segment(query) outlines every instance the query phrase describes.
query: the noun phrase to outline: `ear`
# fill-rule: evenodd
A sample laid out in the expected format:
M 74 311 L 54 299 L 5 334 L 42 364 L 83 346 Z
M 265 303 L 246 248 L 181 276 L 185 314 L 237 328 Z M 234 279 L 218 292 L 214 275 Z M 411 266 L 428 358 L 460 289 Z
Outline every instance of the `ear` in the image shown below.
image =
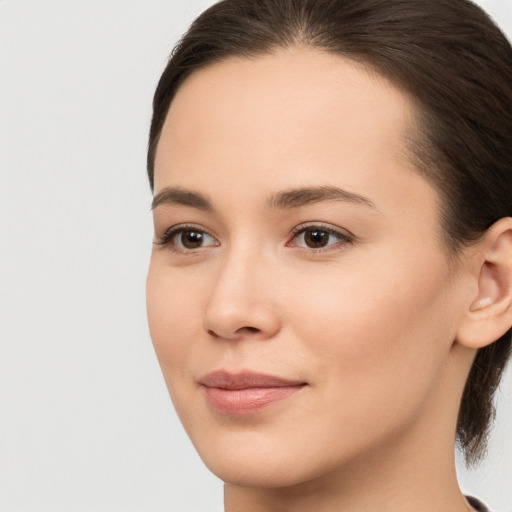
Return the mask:
M 481 348 L 492 343 L 498 339 L 512 327 L 512 218 L 508 217 L 499 220 L 489 228 L 481 241 L 477 243 L 471 256 L 472 277 L 475 285 L 471 287 L 475 291 L 469 301 L 469 305 L 465 311 L 457 332 L 456 342 L 474 349 Z

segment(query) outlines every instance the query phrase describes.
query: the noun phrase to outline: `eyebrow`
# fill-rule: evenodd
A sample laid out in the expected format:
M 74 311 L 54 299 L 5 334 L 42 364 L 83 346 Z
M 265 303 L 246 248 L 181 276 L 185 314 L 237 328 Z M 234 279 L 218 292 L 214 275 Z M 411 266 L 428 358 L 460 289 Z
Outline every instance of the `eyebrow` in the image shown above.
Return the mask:
M 199 193 L 178 188 L 173 188 L 167 187 L 154 196 L 151 206 L 152 210 L 161 205 L 180 205 L 187 206 L 201 210 L 210 212 L 213 211 L 212 205 L 206 197 Z
M 309 187 L 293 189 L 277 193 L 270 197 L 266 205 L 271 208 L 284 209 L 292 209 L 301 207 L 308 204 L 326 201 L 340 201 L 363 205 L 377 210 L 375 205 L 368 197 L 333 186 L 322 186 L 318 187 Z
M 310 204 L 325 201 L 340 201 L 363 205 L 377 210 L 375 205 L 368 197 L 333 186 L 320 186 L 318 187 L 308 187 L 292 189 L 273 194 L 266 202 L 267 207 L 274 209 L 292 209 L 301 207 Z M 167 187 L 154 196 L 151 207 L 152 210 L 162 205 L 181 205 L 190 207 L 209 212 L 215 211 L 212 204 L 205 196 L 197 192 L 192 191 L 179 188 Z

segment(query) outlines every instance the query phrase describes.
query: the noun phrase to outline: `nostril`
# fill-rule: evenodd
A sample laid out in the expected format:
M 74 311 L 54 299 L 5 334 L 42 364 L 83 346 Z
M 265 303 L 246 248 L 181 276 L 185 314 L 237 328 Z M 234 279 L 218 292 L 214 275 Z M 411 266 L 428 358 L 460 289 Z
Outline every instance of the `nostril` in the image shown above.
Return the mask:
M 237 338 L 242 335 L 246 334 L 256 334 L 262 331 L 256 327 L 248 326 L 246 327 L 242 327 L 236 330 L 232 335 L 226 337 L 231 338 Z M 225 337 L 219 333 L 212 329 L 207 330 L 208 335 L 214 338 L 220 338 Z
M 261 331 L 257 328 L 248 326 L 249 327 L 245 327 L 238 329 L 238 332 L 244 332 L 257 333 Z

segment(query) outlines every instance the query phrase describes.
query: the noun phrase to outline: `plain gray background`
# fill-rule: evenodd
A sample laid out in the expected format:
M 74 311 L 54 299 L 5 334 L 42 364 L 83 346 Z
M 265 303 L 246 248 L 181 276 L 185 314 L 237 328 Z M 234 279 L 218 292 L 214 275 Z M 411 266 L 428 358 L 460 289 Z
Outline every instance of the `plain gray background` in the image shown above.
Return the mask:
M 173 412 L 150 341 L 146 324 L 144 289 L 152 236 L 149 189 L 145 175 L 145 154 L 152 93 L 173 44 L 197 14 L 213 2 L 165 0 L 0 0 L 0 507 L 0 512 L 217 512 L 222 510 L 222 484 L 203 467 Z M 508 374 L 501 391 L 499 413 L 488 460 L 474 473 L 460 468 L 461 484 L 501 512 L 512 512 L 512 435 L 512 372 Z M 488 9 L 507 32 L 512 35 L 512 0 L 483 0 L 478 2 Z

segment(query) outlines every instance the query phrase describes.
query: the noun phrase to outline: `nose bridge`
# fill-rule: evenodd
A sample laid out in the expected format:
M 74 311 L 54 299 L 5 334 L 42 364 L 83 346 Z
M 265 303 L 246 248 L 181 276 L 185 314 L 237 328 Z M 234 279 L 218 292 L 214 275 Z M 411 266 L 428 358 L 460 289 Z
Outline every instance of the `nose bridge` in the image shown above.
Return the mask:
M 270 282 L 271 263 L 263 251 L 247 243 L 240 243 L 226 250 L 219 262 L 217 273 L 206 308 L 204 322 L 206 330 L 217 337 L 228 338 L 236 338 L 249 333 L 253 336 L 257 334 L 261 337 L 271 337 L 279 328 L 278 316 L 269 286 Z

